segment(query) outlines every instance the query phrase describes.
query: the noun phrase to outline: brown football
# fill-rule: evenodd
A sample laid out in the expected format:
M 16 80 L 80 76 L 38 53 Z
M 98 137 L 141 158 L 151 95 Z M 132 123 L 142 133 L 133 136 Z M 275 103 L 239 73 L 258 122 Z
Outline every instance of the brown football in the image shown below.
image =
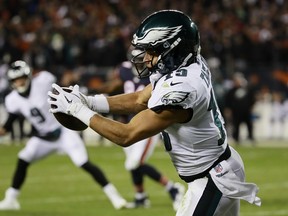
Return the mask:
M 60 123 L 67 128 L 73 130 L 78 131 L 82 131 L 86 129 L 87 129 L 88 126 L 78 119 L 70 115 L 63 113 L 57 112 L 59 113 L 53 113 L 58 122 Z M 62 87 L 64 91 L 71 92 L 72 90 L 66 87 Z M 59 94 L 57 90 L 53 88 L 52 92 L 56 94 Z M 51 106 L 53 109 L 55 105 L 51 105 Z

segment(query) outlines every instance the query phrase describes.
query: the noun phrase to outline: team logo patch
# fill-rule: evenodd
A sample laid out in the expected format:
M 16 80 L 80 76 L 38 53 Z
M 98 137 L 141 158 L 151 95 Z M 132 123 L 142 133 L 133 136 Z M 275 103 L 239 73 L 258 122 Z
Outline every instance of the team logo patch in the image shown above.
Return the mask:
M 178 104 L 182 102 L 187 98 L 189 94 L 188 92 L 177 91 L 173 91 L 171 92 L 170 92 L 166 94 L 161 98 L 161 102 L 165 105 L 172 104 Z

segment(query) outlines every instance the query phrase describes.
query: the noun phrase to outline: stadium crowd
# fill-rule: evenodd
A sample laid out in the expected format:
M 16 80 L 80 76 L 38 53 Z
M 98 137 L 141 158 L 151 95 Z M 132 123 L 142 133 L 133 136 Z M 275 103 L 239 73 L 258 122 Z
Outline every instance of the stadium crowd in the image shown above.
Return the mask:
M 176 9 L 181 10 L 191 17 L 198 25 L 201 37 L 201 52 L 206 57 L 217 82 L 223 87 L 228 86 L 235 72 L 242 72 L 249 83 L 253 82 L 258 91 L 263 93 L 267 91 L 280 93 L 286 99 L 287 95 L 288 71 L 287 63 L 288 55 L 288 2 L 284 0 L 237 0 L 233 1 L 225 0 L 218 1 L 208 0 L 181 0 L 177 1 L 171 0 L 160 0 L 156 1 L 148 0 L 135 1 L 131 0 L 86 0 L 82 1 L 64 0 L 59 1 L 55 0 L 48 1 L 38 0 L 2 0 L 0 6 L 0 76 L 8 63 L 19 59 L 23 59 L 36 69 L 43 69 L 53 72 L 59 80 L 66 84 L 73 82 L 93 88 L 90 79 L 96 77 L 107 78 L 106 74 L 126 59 L 126 54 L 135 29 L 143 18 L 154 11 L 162 9 Z M 225 91 L 220 88 L 218 92 L 219 101 L 223 99 Z M 2 75 L 1 92 L 5 83 Z M 222 105 L 225 109 L 225 100 Z M 69 74 L 67 82 L 65 80 Z

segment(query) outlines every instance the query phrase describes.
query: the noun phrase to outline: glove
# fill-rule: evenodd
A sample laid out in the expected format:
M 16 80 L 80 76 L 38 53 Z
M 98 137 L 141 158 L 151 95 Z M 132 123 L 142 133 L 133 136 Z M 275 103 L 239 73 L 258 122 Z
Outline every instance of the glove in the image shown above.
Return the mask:
M 81 92 L 79 92 L 79 86 L 75 85 L 71 93 L 67 92 L 61 88 L 61 87 L 56 84 L 52 84 L 52 87 L 56 89 L 58 93 L 58 94 L 49 91 L 48 94 L 49 97 L 48 102 L 51 106 L 52 107 L 48 110 L 52 113 L 62 112 L 63 113 L 74 116 L 80 120 L 88 126 L 89 126 L 90 123 L 90 119 L 95 113 L 87 107 L 87 103 L 84 97 L 76 95 Z
M 88 126 L 90 125 L 90 120 L 96 113 L 88 108 L 87 106 L 81 103 L 77 103 L 71 102 L 73 103 L 69 104 L 66 110 L 67 112 L 67 114 L 71 115 L 77 118 L 81 121 Z
M 73 102 L 73 99 L 76 100 L 73 95 L 69 93 L 64 91 L 61 87 L 56 84 L 52 84 L 52 87 L 59 93 L 55 93 L 51 91 L 48 92 L 49 99 L 48 97 L 48 102 L 51 106 L 52 107 L 48 110 L 52 113 L 62 112 L 63 113 L 68 114 L 66 110 L 69 104 Z M 81 100 L 79 100 L 75 102 L 79 102 Z
M 78 84 L 72 87 L 73 86 L 68 87 L 70 88 L 64 87 L 63 88 L 54 83 L 52 86 L 59 94 L 49 91 L 47 95 L 51 98 L 47 100 L 51 105 L 55 105 L 52 109 L 51 107 L 53 113 L 58 112 L 62 112 L 67 114 L 65 111 L 68 105 L 69 104 L 73 102 L 77 103 L 81 103 L 87 106 L 87 98 L 84 94 L 80 93 Z M 71 91 L 66 91 L 68 89 Z
M 71 94 L 75 95 L 77 98 L 75 98 L 75 100 L 72 101 L 78 101 L 77 99 L 80 99 L 82 103 L 92 110 L 97 112 L 104 113 L 108 113 L 109 111 L 109 105 L 107 99 L 104 95 L 100 94 L 93 96 L 87 96 L 82 93 L 79 90 L 79 86 L 77 85 L 73 85 L 75 86 L 68 86 L 70 87 L 68 89 L 72 90 Z
M 71 94 L 72 94 L 77 97 L 77 98 L 81 100 L 81 104 L 82 103 L 90 108 L 89 103 L 90 103 L 89 98 L 89 96 L 87 96 L 80 92 L 79 87 L 79 85 L 75 85 L 73 86 L 69 86 L 68 90 L 69 89 L 71 90 Z M 76 97 L 74 101 L 77 101 Z M 53 85 L 52 86 L 53 88 Z

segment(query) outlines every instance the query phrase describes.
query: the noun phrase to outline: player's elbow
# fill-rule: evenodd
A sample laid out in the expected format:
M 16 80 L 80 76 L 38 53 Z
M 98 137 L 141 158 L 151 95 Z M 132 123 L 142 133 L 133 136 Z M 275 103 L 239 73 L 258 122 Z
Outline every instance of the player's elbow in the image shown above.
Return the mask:
M 117 143 L 119 145 L 125 148 L 130 146 L 137 142 L 138 141 L 136 141 L 130 137 L 126 137 L 128 138 L 124 139 Z
M 142 139 L 140 135 L 141 134 L 137 134 L 132 132 L 129 133 L 128 131 L 128 134 L 125 136 L 121 138 L 123 139 L 119 139 L 119 142 L 117 144 L 125 148 L 126 147 L 128 147 L 141 140 Z
M 142 140 L 149 137 L 151 135 L 148 130 L 142 127 L 139 127 L 139 121 L 138 123 L 134 123 L 136 122 L 132 120 L 129 123 L 125 124 L 120 124 L 121 128 L 120 126 L 121 129 L 117 130 L 114 131 L 114 138 L 115 138 L 114 142 L 118 145 L 122 146 L 123 147 L 127 147 L 133 145 L 133 144 Z

